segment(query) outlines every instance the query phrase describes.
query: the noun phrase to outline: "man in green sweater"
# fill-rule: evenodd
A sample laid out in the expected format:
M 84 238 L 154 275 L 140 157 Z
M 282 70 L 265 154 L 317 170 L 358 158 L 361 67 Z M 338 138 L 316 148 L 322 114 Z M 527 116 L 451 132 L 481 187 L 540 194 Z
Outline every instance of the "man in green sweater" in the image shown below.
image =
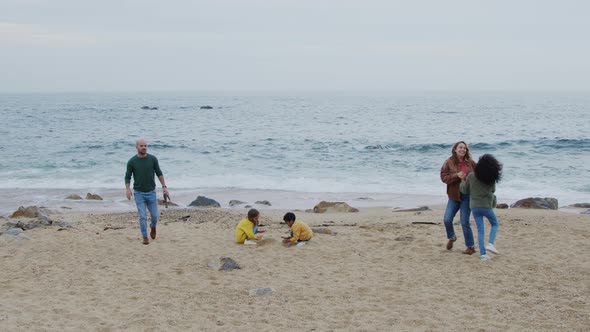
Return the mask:
M 146 207 L 149 211 L 151 217 L 150 232 L 151 239 L 156 239 L 156 228 L 158 217 L 157 197 L 155 189 L 154 173 L 158 178 L 163 188 L 163 193 L 166 197 L 168 193 L 163 174 L 156 157 L 147 153 L 147 144 L 144 139 L 138 139 L 136 143 L 137 154 L 130 159 L 127 164 L 127 168 L 125 176 L 126 194 L 128 201 L 133 196 L 135 200 L 138 211 L 140 228 L 143 239 L 143 244 L 149 244 L 149 240 L 147 236 L 147 214 Z M 130 183 L 132 174 L 134 179 L 133 187 L 134 193 L 131 192 Z

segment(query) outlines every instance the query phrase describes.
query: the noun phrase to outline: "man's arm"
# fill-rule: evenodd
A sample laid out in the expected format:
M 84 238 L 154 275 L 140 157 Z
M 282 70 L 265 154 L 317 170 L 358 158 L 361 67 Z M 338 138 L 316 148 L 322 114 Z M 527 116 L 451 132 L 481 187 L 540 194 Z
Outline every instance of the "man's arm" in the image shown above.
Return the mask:
M 130 182 L 133 171 L 132 165 L 130 160 L 127 164 L 127 167 L 125 176 L 124 181 L 125 179 L 126 192 L 126 196 L 128 200 L 130 200 L 132 196 L 132 193 L 130 187 Z
M 163 190 L 163 194 L 165 195 L 169 195 L 169 193 L 167 187 L 165 183 L 165 180 L 163 175 L 159 175 L 158 178 L 162 186 Z

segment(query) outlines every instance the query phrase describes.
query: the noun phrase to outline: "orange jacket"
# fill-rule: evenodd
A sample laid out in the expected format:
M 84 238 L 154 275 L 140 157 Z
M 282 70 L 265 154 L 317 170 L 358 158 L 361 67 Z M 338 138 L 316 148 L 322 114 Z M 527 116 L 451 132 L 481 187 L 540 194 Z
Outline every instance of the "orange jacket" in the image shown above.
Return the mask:
M 441 168 L 440 177 L 443 183 L 447 184 L 447 192 L 448 198 L 457 201 L 461 201 L 460 194 L 460 190 L 459 188 L 461 180 L 457 175 L 461 170 L 460 164 L 454 162 L 453 158 L 448 158 L 444 163 Z M 467 163 L 468 173 L 473 171 L 475 168 L 475 162 L 472 160 L 468 160 Z

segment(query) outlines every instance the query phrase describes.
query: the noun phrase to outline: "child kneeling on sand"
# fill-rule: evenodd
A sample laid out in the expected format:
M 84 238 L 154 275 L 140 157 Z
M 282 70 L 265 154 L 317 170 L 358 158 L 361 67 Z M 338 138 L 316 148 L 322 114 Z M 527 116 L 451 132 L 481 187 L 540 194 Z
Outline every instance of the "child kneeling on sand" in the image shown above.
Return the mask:
M 308 225 L 301 221 L 296 221 L 296 217 L 294 213 L 289 212 L 284 215 L 283 219 L 291 229 L 289 237 L 283 237 L 283 243 L 290 245 L 295 244 L 299 246 L 303 245 L 313 237 L 313 232 Z
M 236 242 L 240 244 L 256 244 L 255 240 L 256 241 L 262 238 L 262 234 L 256 235 L 259 221 L 259 211 L 255 209 L 250 209 L 248 212 L 247 218 L 242 219 L 239 223 L 236 228 Z
M 499 253 L 494 244 L 499 226 L 497 218 L 493 210 L 496 206 L 495 184 L 499 182 L 502 176 L 502 164 L 493 156 L 489 154 L 485 154 L 480 157 L 478 162 L 475 167 L 474 172 L 471 172 L 460 185 L 460 192 L 470 195 L 470 207 L 477 227 L 478 235 L 478 242 L 480 254 L 480 258 L 483 262 L 492 258 L 486 253 L 486 250 L 496 254 Z M 491 229 L 488 243 L 484 246 L 485 239 L 484 224 L 483 217 L 487 218 L 491 225 Z

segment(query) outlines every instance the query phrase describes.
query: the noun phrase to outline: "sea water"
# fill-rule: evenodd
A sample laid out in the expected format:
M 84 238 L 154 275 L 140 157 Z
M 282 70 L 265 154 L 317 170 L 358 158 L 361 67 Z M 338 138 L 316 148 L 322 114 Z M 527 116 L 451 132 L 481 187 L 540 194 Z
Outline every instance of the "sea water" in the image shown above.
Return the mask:
M 497 187 L 498 198 L 510 201 L 531 196 L 554 197 L 563 205 L 579 202 L 590 202 L 590 92 L 517 92 L 350 93 L 285 93 L 281 94 L 213 93 L 168 93 L 0 94 L 0 114 L 2 118 L 0 152 L 0 209 L 14 209 L 10 204 L 60 202 L 66 193 L 92 191 L 124 199 L 124 177 L 126 162 L 136 153 L 134 141 L 143 136 L 148 142 L 148 152 L 158 157 L 172 195 L 182 192 L 186 200 L 198 193 L 237 199 L 253 196 L 280 200 L 283 207 L 291 199 L 361 199 L 364 205 L 379 205 L 396 197 L 406 203 L 408 197 L 432 197 L 437 202 L 445 203 L 445 186 L 440 180 L 440 166 L 450 156 L 453 143 L 460 140 L 466 141 L 475 160 L 484 153 L 493 153 L 504 165 L 504 177 Z

